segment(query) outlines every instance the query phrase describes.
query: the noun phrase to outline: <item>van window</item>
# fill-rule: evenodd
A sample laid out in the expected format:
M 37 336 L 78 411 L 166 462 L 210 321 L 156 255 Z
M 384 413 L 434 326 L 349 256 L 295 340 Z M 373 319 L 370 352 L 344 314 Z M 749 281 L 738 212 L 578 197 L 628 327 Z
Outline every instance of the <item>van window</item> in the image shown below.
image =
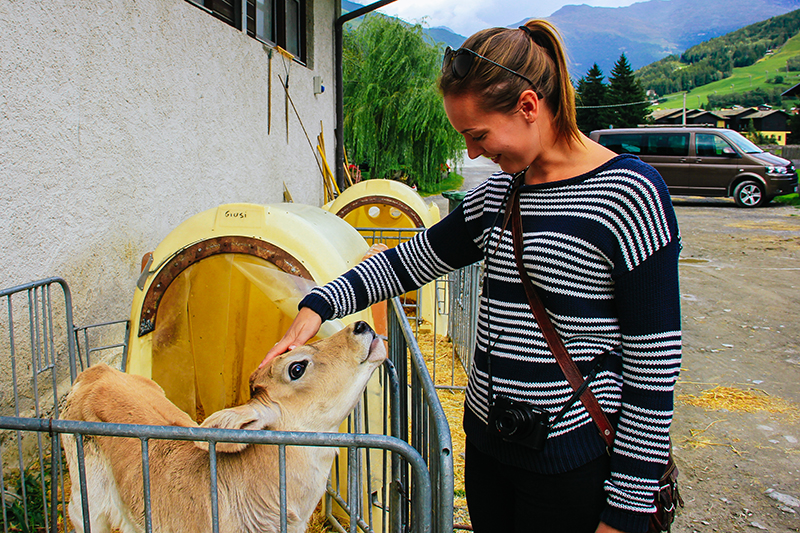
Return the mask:
M 628 153 L 637 155 L 641 155 L 642 138 L 642 134 L 610 134 L 600 136 L 598 143 L 619 154 Z
M 687 156 L 689 147 L 689 133 L 674 133 L 658 132 L 656 133 L 631 133 L 619 134 L 613 133 L 601 135 L 597 142 L 617 153 L 628 153 L 640 156 L 652 155 L 665 156 Z
M 729 141 L 739 148 L 742 152 L 750 154 L 755 153 L 761 153 L 764 151 L 737 132 L 725 129 L 721 131 L 721 134 Z
M 695 135 L 696 145 L 696 154 L 698 157 L 721 156 L 726 156 L 724 149 L 728 148 L 729 153 L 733 149 L 727 141 L 717 135 L 711 134 L 704 134 L 698 133 Z
M 668 156 L 687 156 L 689 145 L 689 133 L 654 133 L 647 135 L 648 139 L 647 155 Z

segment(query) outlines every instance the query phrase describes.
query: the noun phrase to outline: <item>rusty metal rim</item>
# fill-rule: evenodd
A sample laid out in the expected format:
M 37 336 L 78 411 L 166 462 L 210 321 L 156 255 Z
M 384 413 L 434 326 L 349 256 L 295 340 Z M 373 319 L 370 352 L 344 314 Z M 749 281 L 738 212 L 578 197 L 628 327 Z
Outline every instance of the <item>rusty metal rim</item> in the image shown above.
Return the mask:
M 155 330 L 159 303 L 172 282 L 188 267 L 202 260 L 212 256 L 227 253 L 252 255 L 272 263 L 284 272 L 313 281 L 313 277 L 301 261 L 277 246 L 256 238 L 240 236 L 222 236 L 197 242 L 179 251 L 161 266 L 147 291 L 142 305 L 138 335 L 140 337 Z
M 391 197 L 379 195 L 372 195 L 359 198 L 347 204 L 336 213 L 340 218 L 343 218 L 348 214 L 358 208 L 374 204 L 382 204 L 397 208 L 404 214 L 411 219 L 417 229 L 425 227 L 421 217 L 414 211 L 410 209 L 408 205 L 401 201 Z

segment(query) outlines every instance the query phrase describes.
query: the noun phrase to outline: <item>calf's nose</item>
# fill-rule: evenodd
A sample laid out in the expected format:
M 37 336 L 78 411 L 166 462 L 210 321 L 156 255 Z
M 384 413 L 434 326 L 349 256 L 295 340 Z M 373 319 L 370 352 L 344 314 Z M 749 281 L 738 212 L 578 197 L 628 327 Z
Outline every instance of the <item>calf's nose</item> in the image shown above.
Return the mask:
M 369 324 L 364 321 L 357 321 L 354 326 L 354 334 L 358 335 L 373 331 Z

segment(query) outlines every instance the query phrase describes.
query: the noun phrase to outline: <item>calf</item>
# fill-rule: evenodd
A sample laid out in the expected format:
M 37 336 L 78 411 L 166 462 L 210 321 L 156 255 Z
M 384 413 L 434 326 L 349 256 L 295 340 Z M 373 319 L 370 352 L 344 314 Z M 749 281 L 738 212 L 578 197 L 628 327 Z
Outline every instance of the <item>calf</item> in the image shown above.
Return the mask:
M 335 432 L 356 404 L 372 373 L 387 356 L 383 342 L 365 322 L 357 322 L 329 338 L 286 352 L 250 376 L 251 399 L 245 404 L 215 412 L 203 422 L 202 427 L 324 432 Z M 149 448 L 152 523 L 154 532 L 211 532 L 209 451 L 207 442 L 151 440 Z M 278 446 L 234 443 L 217 443 L 219 522 L 221 532 L 276 532 L 280 530 L 280 508 Z M 105 533 L 116 527 L 124 533 L 145 531 L 141 451 L 139 439 L 96 436 L 86 436 L 84 442 L 90 524 L 92 533 Z M 95 365 L 80 374 L 68 395 L 63 418 L 82 421 L 193 427 L 198 425 L 166 398 L 162 389 L 149 379 L 120 372 L 105 365 Z M 286 447 L 287 518 L 289 532 L 303 533 L 314 509 L 323 494 L 336 450 L 332 447 Z M 68 465 L 73 483 L 69 514 L 77 533 L 83 533 L 83 520 L 74 435 L 63 436 Z

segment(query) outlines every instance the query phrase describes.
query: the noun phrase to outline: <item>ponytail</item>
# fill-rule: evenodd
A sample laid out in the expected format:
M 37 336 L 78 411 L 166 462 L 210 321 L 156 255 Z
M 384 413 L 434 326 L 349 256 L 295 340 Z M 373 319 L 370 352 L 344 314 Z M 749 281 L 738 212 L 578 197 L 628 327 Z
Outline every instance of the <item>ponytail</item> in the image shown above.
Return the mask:
M 553 126 L 558 135 L 569 143 L 573 140 L 580 140 L 580 132 L 577 126 L 574 90 L 568 73 L 566 57 L 560 37 L 556 29 L 547 21 L 533 19 L 518 29 L 494 28 L 483 30 L 470 37 L 462 46 L 515 71 L 530 80 L 553 114 Z M 507 72 L 486 61 L 475 61 L 468 75 L 458 80 L 447 68 L 443 73 L 439 83 L 441 91 L 445 96 L 472 93 L 480 96 L 487 109 L 500 112 L 512 112 L 522 92 L 532 88 L 528 82 L 517 76 L 509 76 Z

